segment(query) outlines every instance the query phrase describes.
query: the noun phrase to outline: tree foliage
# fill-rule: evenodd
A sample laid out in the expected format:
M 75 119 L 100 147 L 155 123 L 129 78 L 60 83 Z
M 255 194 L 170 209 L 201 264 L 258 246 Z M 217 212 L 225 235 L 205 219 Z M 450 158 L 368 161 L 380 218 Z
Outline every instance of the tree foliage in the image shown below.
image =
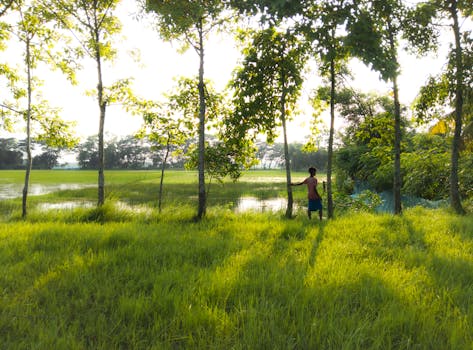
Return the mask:
M 304 45 L 297 36 L 291 33 L 278 32 L 274 27 L 258 32 L 253 32 L 251 41 L 243 52 L 244 58 L 241 66 L 236 69 L 231 85 L 235 92 L 233 101 L 235 108 L 233 124 L 241 126 L 241 136 L 246 134 L 254 138 L 261 133 L 266 134 L 269 142 L 273 142 L 277 135 L 277 128 L 280 124 L 283 111 L 281 107 L 281 96 L 284 91 L 286 104 L 284 112 L 289 119 L 299 97 L 303 78 L 302 71 L 307 58 Z
M 436 82 L 432 78 L 421 94 L 421 98 L 417 105 L 420 112 L 425 117 L 429 109 L 441 103 L 447 103 L 446 98 L 453 98 L 454 111 L 453 116 L 454 124 L 450 168 L 450 202 L 452 207 L 456 212 L 461 214 L 465 213 L 461 201 L 459 177 L 459 165 L 464 119 L 464 110 L 471 112 L 471 107 L 467 107 L 471 102 L 471 69 L 472 65 L 471 44 L 471 31 L 467 30 L 463 31 L 460 21 L 464 18 L 473 18 L 473 13 L 471 0 L 456 0 L 448 1 L 430 0 L 418 5 L 419 9 L 427 8 L 424 27 L 429 28 L 435 26 L 437 21 L 446 20 L 453 31 L 453 38 L 448 68 Z M 433 97 L 427 97 L 426 91 L 433 93 Z
M 0 169 L 18 169 L 23 167 L 23 153 L 19 150 L 20 146 L 19 142 L 13 138 L 0 138 Z
M 345 89 L 338 92 L 336 98 L 339 102 L 337 108 L 341 115 L 345 117 L 347 123 L 343 139 L 343 145 L 337 153 L 336 159 L 337 175 L 339 187 L 343 187 L 348 176 L 350 181 L 368 181 L 375 190 L 386 190 L 392 186 L 393 182 L 393 169 L 392 169 L 394 141 L 393 105 L 389 96 L 382 96 L 360 93 L 350 89 Z M 400 127 L 405 136 L 407 123 L 404 119 Z
M 119 82 L 107 90 L 104 83 L 104 69 L 103 65 L 105 61 L 112 61 L 116 55 L 116 50 L 113 45 L 113 39 L 121 30 L 121 22 L 113 15 L 120 0 L 100 0 L 88 1 L 82 0 L 78 1 L 72 0 L 51 0 L 48 7 L 60 27 L 70 32 L 77 41 L 77 45 L 69 50 L 79 57 L 87 57 L 95 61 L 97 74 L 97 85 L 92 94 L 96 97 L 99 109 L 98 154 L 99 165 L 98 170 L 98 206 L 103 205 L 105 200 L 104 153 L 104 130 L 106 110 L 110 102 L 118 97 L 106 93 L 110 91 L 114 91 L 119 87 L 123 87 L 123 83 Z
M 145 11 L 156 14 L 157 27 L 162 37 L 168 40 L 178 39 L 182 42 L 193 47 L 199 57 L 199 81 L 198 85 L 199 99 L 198 105 L 199 109 L 198 150 L 199 159 L 198 164 L 198 176 L 199 180 L 198 189 L 198 194 L 199 198 L 196 219 L 199 220 L 205 215 L 207 198 L 205 187 L 205 145 L 206 115 L 207 103 L 205 93 L 204 70 L 204 64 L 205 44 L 209 34 L 216 28 L 222 27 L 228 20 L 223 14 L 225 7 L 225 2 L 214 0 L 197 1 L 183 0 L 166 1 L 164 0 L 145 0 L 144 5 Z
M 251 41 L 244 50 L 244 59 L 241 67 L 237 69 L 231 85 L 235 92 L 234 97 L 235 112 L 230 122 L 236 135 L 243 139 L 248 138 L 253 142 L 260 133 L 266 134 L 269 142 L 273 142 L 277 132 L 276 127 L 281 125 L 283 130 L 288 199 L 288 205 L 286 213 L 287 218 L 292 216 L 292 197 L 289 154 L 287 140 L 286 122 L 290 118 L 300 94 L 303 80 L 303 71 L 307 58 L 307 47 L 296 34 L 289 31 L 283 32 L 278 31 L 273 27 L 261 31 L 250 33 Z
M 24 2 L 20 1 L 15 1 L 11 4 L 15 23 L 8 26 L 8 30 L 12 32 L 22 48 L 18 61 L 22 63 L 18 69 L 19 73 L 15 73 L 6 66 L 2 68 L 2 73 L 8 77 L 8 85 L 11 90 L 14 100 L 14 108 L 2 103 L 4 107 L 2 112 L 4 124 L 8 128 L 12 127 L 10 120 L 19 119 L 23 119 L 26 126 L 26 142 L 25 149 L 26 153 L 25 174 L 22 201 L 22 217 L 27 217 L 27 203 L 30 175 L 32 165 L 31 142 L 35 138 L 50 145 L 71 147 L 75 143 L 70 126 L 59 117 L 58 110 L 50 108 L 47 102 L 42 100 L 40 93 L 41 82 L 36 74 L 39 63 L 51 63 L 55 54 L 55 44 L 61 39 L 52 26 L 52 20 L 46 7 L 39 1 Z M 12 115 L 11 119 L 5 113 Z
M 454 111 L 456 96 L 456 85 L 455 81 L 456 71 L 456 63 L 455 52 L 451 51 L 447 63 L 443 71 L 436 75 L 430 76 L 425 85 L 422 86 L 416 99 L 413 104 L 416 115 L 416 121 L 421 124 L 436 122 L 431 131 L 432 133 L 448 135 L 453 138 L 455 127 L 455 115 Z M 460 150 L 466 150 L 472 147 L 471 143 L 473 140 L 473 40 L 465 34 L 462 41 L 464 66 L 463 71 L 463 93 L 462 124 L 466 126 L 462 130 L 460 144 Z

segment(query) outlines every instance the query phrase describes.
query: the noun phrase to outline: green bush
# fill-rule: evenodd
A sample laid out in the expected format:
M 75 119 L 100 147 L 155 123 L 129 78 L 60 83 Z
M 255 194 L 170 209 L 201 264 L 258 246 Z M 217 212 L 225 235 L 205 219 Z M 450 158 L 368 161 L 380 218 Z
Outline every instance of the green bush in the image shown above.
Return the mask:
M 436 153 L 433 151 L 421 151 L 403 154 L 401 160 L 403 176 L 403 192 L 430 200 L 438 200 L 447 197 L 449 192 L 449 176 L 450 172 L 449 163 L 449 153 Z
M 381 199 L 379 195 L 371 191 L 365 190 L 358 194 L 350 196 L 342 193 L 336 193 L 334 197 L 334 201 L 336 209 L 340 212 L 344 213 L 349 212 L 375 212 L 376 208 L 382 203 Z
M 473 154 L 464 152 L 460 160 L 459 180 L 460 186 L 460 190 L 463 197 L 473 199 Z

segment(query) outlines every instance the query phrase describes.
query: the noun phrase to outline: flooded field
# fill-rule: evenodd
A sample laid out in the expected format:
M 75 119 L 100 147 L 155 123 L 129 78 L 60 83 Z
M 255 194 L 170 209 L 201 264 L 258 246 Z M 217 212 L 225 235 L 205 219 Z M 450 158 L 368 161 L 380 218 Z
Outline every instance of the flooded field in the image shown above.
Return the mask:
M 263 200 L 253 197 L 243 197 L 238 200 L 234 210 L 236 212 L 254 211 L 259 212 L 278 211 L 285 210 L 287 205 L 287 200 L 284 198 L 275 198 Z M 65 202 L 47 203 L 42 203 L 38 205 L 38 209 L 43 210 L 68 210 L 78 208 L 92 208 L 97 203 L 90 201 L 63 201 Z M 118 201 L 116 204 L 118 209 L 129 211 L 142 212 L 151 211 L 152 209 L 143 205 L 131 205 L 122 201 Z M 297 208 L 296 204 L 294 207 Z
M 228 208 L 236 212 L 254 211 L 259 212 L 268 212 L 285 211 L 287 204 L 287 200 L 281 192 L 284 187 L 285 176 L 282 171 L 252 171 L 244 174 L 238 183 L 226 182 L 213 188 L 209 198 L 212 205 Z M 84 190 L 96 187 L 96 173 L 91 171 L 36 171 L 30 183 L 28 197 L 48 195 L 46 199 L 36 198 L 32 201 L 37 209 L 46 211 L 57 210 L 72 210 L 78 208 L 92 208 L 96 206 L 97 202 L 94 192 Z M 160 173 L 151 171 L 109 171 L 107 179 L 107 201 L 111 200 L 118 210 L 135 212 L 152 211 L 156 209 Z M 166 177 L 164 188 L 163 206 L 197 203 L 196 188 L 196 172 L 186 171 L 169 171 Z M 23 183 L 23 173 L 19 171 L 5 171 L 0 173 L 0 201 L 5 200 L 18 199 L 22 197 Z
M 41 195 L 59 191 L 68 190 L 78 190 L 86 188 L 94 187 L 97 185 L 89 184 L 56 184 L 52 185 L 34 184 L 29 185 L 28 195 Z M 23 185 L 17 184 L 0 184 L 0 199 L 8 199 L 17 198 L 22 196 Z
M 263 199 L 259 199 L 255 197 L 240 197 L 235 208 L 235 212 L 255 211 L 260 212 L 264 212 L 271 211 L 275 212 L 277 211 L 286 210 L 287 204 L 287 199 L 278 197 L 278 198 Z M 294 209 L 297 209 L 298 205 L 294 204 Z
M 95 206 L 97 202 L 87 201 L 65 201 L 63 202 L 50 203 L 48 202 L 44 203 L 40 203 L 37 207 L 38 209 L 43 211 L 56 210 L 70 210 L 78 208 L 91 208 Z M 118 210 L 130 211 L 131 212 L 152 214 L 151 213 L 153 209 L 144 205 L 131 205 L 122 201 L 118 201 L 114 203 Z
M 53 203 L 40 203 L 37 207 L 41 210 L 47 211 L 48 210 L 68 210 L 78 208 L 90 208 L 92 207 L 96 204 L 90 201 L 63 201 L 65 202 Z

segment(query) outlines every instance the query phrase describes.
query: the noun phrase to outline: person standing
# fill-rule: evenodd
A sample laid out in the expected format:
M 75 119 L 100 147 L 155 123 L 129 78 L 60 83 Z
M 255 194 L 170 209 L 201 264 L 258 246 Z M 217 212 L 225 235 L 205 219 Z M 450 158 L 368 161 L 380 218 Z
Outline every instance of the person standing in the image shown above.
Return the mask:
M 310 167 L 308 170 L 310 176 L 303 181 L 299 183 L 291 183 L 291 186 L 297 186 L 301 185 L 306 184 L 308 188 L 308 216 L 311 220 L 311 211 L 318 211 L 320 220 L 322 220 L 322 199 L 320 195 L 317 190 L 317 186 L 318 182 L 315 176 L 316 174 L 316 168 Z

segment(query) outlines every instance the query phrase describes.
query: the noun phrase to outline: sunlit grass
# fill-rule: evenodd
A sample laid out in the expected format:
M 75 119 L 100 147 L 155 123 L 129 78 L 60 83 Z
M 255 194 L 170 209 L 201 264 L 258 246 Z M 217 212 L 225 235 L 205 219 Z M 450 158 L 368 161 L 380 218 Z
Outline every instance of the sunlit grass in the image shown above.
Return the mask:
M 161 215 L 144 212 L 132 213 L 111 204 L 98 214 L 95 208 L 71 210 L 69 214 L 38 215 L 29 221 L 7 222 L 0 226 L 1 297 L 0 302 L 0 330 L 3 348 L 24 349 L 36 348 L 95 349 L 133 348 L 138 349 L 471 349 L 473 342 L 473 218 L 456 216 L 441 210 L 411 209 L 398 218 L 391 215 L 352 214 L 327 222 L 310 221 L 302 215 L 291 221 L 283 219 L 281 214 L 235 214 L 225 209 L 210 209 L 206 219 L 198 223 L 192 221 L 194 210 L 191 206 L 170 210 Z
M 239 182 L 213 183 L 210 191 L 208 213 L 203 222 L 194 222 L 197 187 L 196 172 L 170 171 L 166 174 L 163 211 L 159 213 L 156 208 L 160 172 L 147 171 L 111 172 L 106 175 L 106 205 L 96 208 L 96 188 L 70 189 L 30 198 L 28 220 L 21 219 L 21 199 L 1 200 L 2 221 L 0 228 L 0 292 L 0 320 L 1 348 L 26 349 L 113 349 L 117 348 L 152 349 L 472 349 L 473 298 L 473 218 L 456 216 L 444 210 L 409 209 L 401 216 L 350 213 L 331 221 L 309 221 L 300 207 L 295 220 L 285 220 L 282 213 L 233 213 L 234 203 L 243 195 L 262 199 L 285 196 L 285 175 L 283 171 L 246 172 Z M 37 172 L 35 180 L 46 184 L 65 183 L 95 184 L 96 172 Z M 40 205 L 66 201 L 92 203 L 88 206 L 64 210 L 43 210 Z M 22 172 L 2 172 L 1 180 L 22 183 Z M 296 201 L 305 201 L 305 187 L 295 191 Z M 303 180 L 306 173 L 293 174 L 295 181 Z

